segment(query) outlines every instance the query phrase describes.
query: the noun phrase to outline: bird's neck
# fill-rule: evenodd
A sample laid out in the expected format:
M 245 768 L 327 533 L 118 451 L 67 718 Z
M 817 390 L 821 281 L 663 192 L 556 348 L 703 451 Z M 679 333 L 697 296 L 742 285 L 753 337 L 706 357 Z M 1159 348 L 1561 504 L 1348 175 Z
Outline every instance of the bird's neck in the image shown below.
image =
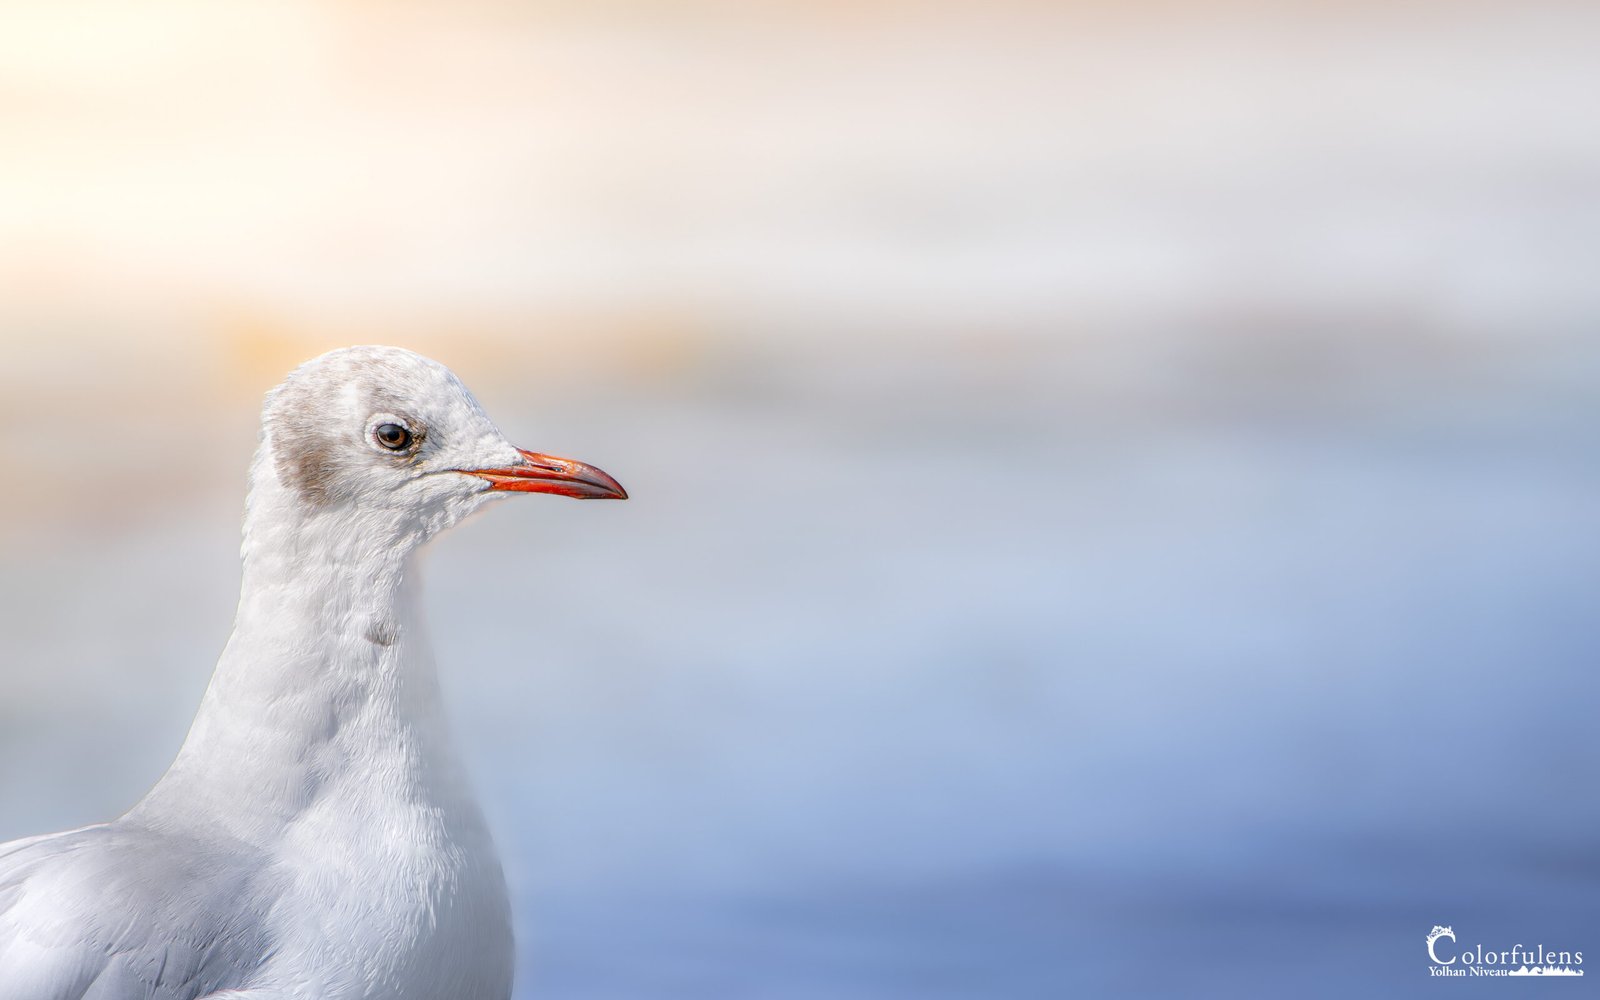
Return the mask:
M 403 526 L 357 525 L 348 513 L 327 511 L 300 518 L 249 519 L 246 530 L 242 588 L 236 623 L 185 744 L 169 772 L 133 813 L 156 819 L 178 816 L 216 825 L 243 839 L 273 838 L 285 825 L 324 815 L 333 830 L 347 813 L 353 821 L 403 802 L 421 803 L 443 790 L 465 788 L 448 744 L 432 656 L 419 619 L 413 555 L 420 538 L 406 536 Z

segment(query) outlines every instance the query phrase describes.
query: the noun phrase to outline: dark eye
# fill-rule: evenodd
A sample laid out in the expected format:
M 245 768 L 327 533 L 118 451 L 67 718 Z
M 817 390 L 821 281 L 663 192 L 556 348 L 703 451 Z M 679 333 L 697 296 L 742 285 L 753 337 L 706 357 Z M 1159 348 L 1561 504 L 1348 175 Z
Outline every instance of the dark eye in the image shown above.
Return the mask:
M 375 440 L 384 448 L 395 451 L 405 450 L 412 443 L 412 434 L 404 427 L 395 423 L 384 423 L 376 427 L 373 432 Z

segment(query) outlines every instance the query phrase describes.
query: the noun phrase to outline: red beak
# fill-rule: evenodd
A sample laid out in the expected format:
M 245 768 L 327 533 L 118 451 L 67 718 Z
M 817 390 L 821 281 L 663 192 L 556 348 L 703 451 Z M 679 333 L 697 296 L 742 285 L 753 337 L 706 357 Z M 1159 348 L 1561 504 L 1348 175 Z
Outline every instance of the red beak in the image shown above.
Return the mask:
M 596 467 L 569 459 L 518 449 L 523 459 L 522 464 L 500 468 L 465 470 L 459 471 L 490 481 L 490 490 L 548 493 L 583 499 L 627 499 L 628 494 L 614 478 Z

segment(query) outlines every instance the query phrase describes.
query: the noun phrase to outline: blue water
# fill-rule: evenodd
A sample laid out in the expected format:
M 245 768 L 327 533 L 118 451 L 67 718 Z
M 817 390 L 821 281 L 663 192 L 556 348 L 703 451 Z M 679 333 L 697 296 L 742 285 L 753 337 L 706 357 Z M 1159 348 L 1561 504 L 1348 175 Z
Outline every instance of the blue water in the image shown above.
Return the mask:
M 661 379 L 581 386 L 524 400 L 508 389 L 481 393 L 506 431 L 531 445 L 597 462 L 633 493 L 625 504 L 505 503 L 438 544 L 428 564 L 431 617 L 453 712 L 509 866 L 523 954 L 519 998 L 1019 998 L 1079 996 L 1412 996 L 1431 989 L 1521 995 L 1525 982 L 1430 981 L 1422 939 L 1434 924 L 1453 925 L 1460 942 L 1600 951 L 1600 811 L 1595 805 L 1600 519 L 1597 358 L 1580 344 L 1552 342 L 1533 350 L 1374 358 L 1346 366 L 1273 368 L 1272 359 L 1054 351 L 932 365 L 736 357 Z M 3 734 L 4 837 L 95 818 L 133 798 L 170 756 L 226 628 L 236 494 L 188 518 L 149 519 L 90 547 L 68 537 L 38 541 L 0 566 L 9 608 L 6 659 L 58 657 L 59 673 L 27 681 L 34 708 L 11 708 Z M 163 683 L 59 693 L 117 655 Z M 162 594 L 106 599 L 154 573 L 170 584 Z M 97 720 L 94 735 L 66 734 L 85 710 Z M 195 637 L 173 605 L 214 626 Z M 53 618 L 101 624 L 59 636 Z

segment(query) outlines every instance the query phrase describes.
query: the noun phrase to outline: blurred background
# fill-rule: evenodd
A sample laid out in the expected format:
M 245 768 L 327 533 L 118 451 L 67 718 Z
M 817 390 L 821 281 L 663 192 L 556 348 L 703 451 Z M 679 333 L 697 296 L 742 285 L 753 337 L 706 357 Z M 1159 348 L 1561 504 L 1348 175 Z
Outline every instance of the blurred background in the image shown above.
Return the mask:
M 232 618 L 239 518 L 261 394 L 298 361 L 349 342 L 408 345 L 452 365 L 516 442 L 601 464 L 632 491 L 627 505 L 504 504 L 434 545 L 426 571 L 443 684 L 514 884 L 522 1000 L 1412 995 L 1429 985 L 1423 935 L 1451 923 L 1462 942 L 1600 951 L 1600 809 L 1588 798 L 1597 775 L 1600 560 L 1600 129 L 1600 7 L 1582 3 L 654 2 L 57 0 L 0 6 L 0 417 L 7 429 L 0 543 L 0 840 L 112 817 L 140 796 L 177 750 Z M 524 662 L 484 656 L 532 633 L 542 640 Z

